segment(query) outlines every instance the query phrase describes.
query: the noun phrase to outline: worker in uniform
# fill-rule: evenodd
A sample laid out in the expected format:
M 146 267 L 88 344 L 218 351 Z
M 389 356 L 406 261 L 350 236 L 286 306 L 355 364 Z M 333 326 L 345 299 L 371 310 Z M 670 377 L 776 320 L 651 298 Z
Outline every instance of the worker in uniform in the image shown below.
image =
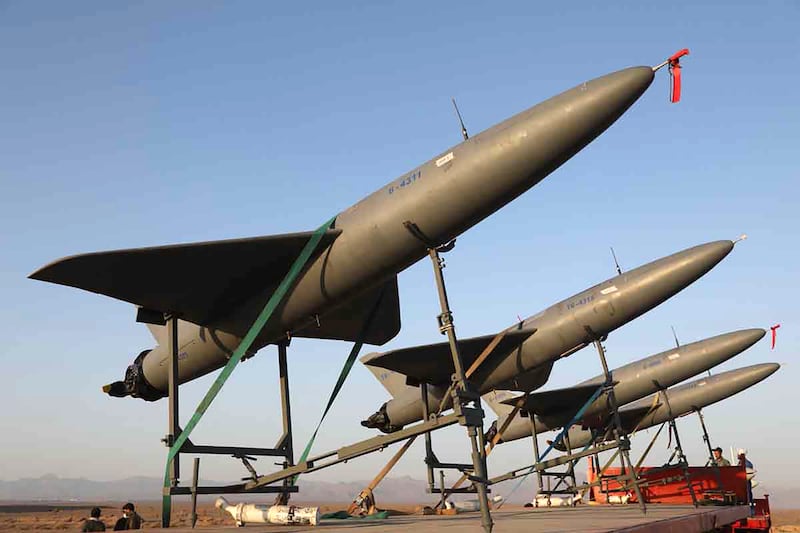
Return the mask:
M 712 465 L 719 467 L 728 467 L 732 465 L 727 459 L 722 456 L 722 451 L 721 447 L 717 447 L 711 450 L 713 456 L 712 461 Z

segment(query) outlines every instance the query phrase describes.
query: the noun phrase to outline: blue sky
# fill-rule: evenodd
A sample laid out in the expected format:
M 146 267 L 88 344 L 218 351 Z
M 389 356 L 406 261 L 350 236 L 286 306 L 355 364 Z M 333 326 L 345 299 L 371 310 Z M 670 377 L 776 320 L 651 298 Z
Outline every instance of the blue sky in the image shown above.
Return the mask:
M 384 3 L 144 2 L 0 3 L 0 136 L 0 247 L 0 339 L 0 479 L 51 474 L 107 479 L 163 473 L 166 405 L 105 398 L 99 386 L 117 379 L 136 354 L 154 344 L 130 305 L 93 294 L 25 279 L 35 269 L 64 255 L 110 249 L 309 230 L 374 190 L 461 139 L 449 98 L 455 95 L 471 134 L 581 82 L 630 65 L 657 64 L 683 46 L 692 50 L 684 62 L 684 100 L 677 105 L 668 104 L 668 75 L 661 71 L 650 90 L 616 125 L 538 186 L 462 236 L 448 258 L 447 281 L 460 337 L 489 334 L 614 274 L 609 245 L 627 269 L 696 244 L 746 233 L 751 236 L 705 278 L 657 309 L 614 333 L 606 344 L 614 367 L 671 347 L 673 325 L 684 343 L 737 329 L 783 324 L 774 353 L 765 340 L 723 367 L 727 369 L 773 360 L 785 365 L 769 381 L 707 411 L 715 444 L 748 447 L 765 486 L 794 484 L 796 424 L 798 332 L 798 131 L 798 3 L 629 2 L 595 3 L 382 2 Z M 270 446 L 280 434 L 275 357 L 269 348 L 238 368 L 194 435 L 195 442 Z M 350 345 L 296 339 L 289 355 L 298 449 L 314 427 Z M 365 369 L 357 365 L 323 428 L 314 450 L 326 450 L 372 435 L 357 423 L 386 400 L 386 393 Z M 385 349 L 437 341 L 435 293 L 429 265 L 423 261 L 400 275 L 403 330 Z M 600 373 L 595 355 L 585 350 L 558 364 L 549 386 L 565 386 Z M 325 480 L 369 478 L 388 457 L 384 453 L 313 475 Z M 528 442 L 505 446 L 490 458 L 490 472 L 500 473 L 530 460 Z M 433 438 L 457 460 L 467 460 L 469 450 L 461 428 L 450 428 Z M 228 459 L 203 458 L 203 475 L 215 479 L 237 479 L 245 470 Z M 690 460 L 705 459 L 696 419 L 680 424 Z M 208 377 L 183 388 L 184 420 L 211 383 Z M 421 449 L 416 446 L 395 471 L 422 479 Z M 653 462 L 667 458 L 666 443 L 660 444 Z

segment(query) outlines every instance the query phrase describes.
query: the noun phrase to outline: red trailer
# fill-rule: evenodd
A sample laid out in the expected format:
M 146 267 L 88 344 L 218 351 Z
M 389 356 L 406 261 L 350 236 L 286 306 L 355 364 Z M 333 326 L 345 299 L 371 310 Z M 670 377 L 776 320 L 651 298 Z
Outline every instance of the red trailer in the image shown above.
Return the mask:
M 637 469 L 640 491 L 646 504 L 693 504 L 692 490 L 698 505 L 739 505 L 748 503 L 747 476 L 745 468 L 737 466 L 725 467 L 696 467 L 669 466 L 665 467 L 641 467 Z M 636 496 L 632 488 L 627 488 L 617 478 L 621 473 L 621 469 L 608 467 L 603 473 L 599 483 L 591 488 L 590 499 L 598 503 L 610 504 L 637 503 Z M 752 516 L 725 527 L 725 531 L 734 532 L 769 531 L 771 525 L 768 495 L 763 498 L 755 498 L 752 504 L 753 511 Z M 597 481 L 598 477 L 593 459 L 590 456 L 587 477 L 589 484 Z

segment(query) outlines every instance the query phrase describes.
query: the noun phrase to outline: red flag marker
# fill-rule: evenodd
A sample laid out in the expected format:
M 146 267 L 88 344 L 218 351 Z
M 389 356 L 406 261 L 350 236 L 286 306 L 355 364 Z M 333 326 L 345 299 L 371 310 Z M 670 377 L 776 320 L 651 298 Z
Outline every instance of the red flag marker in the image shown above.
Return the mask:
M 780 323 L 775 325 L 770 327 L 772 335 L 771 338 L 771 349 L 773 349 L 774 350 L 776 342 L 776 333 L 777 329 L 781 327 Z
M 680 58 L 689 54 L 689 49 L 682 49 L 668 59 L 669 69 L 672 80 L 671 93 L 671 103 L 676 103 L 680 101 L 681 93 L 681 73 Z

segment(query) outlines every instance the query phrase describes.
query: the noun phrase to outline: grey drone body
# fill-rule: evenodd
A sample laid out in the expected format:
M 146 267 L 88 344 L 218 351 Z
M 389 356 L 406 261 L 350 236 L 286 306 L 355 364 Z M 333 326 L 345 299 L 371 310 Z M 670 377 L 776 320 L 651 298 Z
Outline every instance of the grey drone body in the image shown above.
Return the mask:
M 631 67 L 587 82 L 543 102 L 476 135 L 412 169 L 337 215 L 332 228 L 326 231 L 316 253 L 253 344 L 253 351 L 288 335 L 348 340 L 360 338 L 371 344 L 383 344 L 395 336 L 400 328 L 396 275 L 426 255 L 426 245 L 408 231 L 404 223 L 413 222 L 432 243 L 445 243 L 495 212 L 546 177 L 616 121 L 650 87 L 654 74 L 652 67 Z M 86 254 L 62 259 L 37 270 L 31 277 L 114 297 L 152 311 L 176 315 L 199 327 L 187 331 L 189 345 L 179 362 L 179 382 L 186 382 L 223 366 L 239 339 L 243 337 L 311 234 L 305 233 Z M 121 396 L 130 394 L 154 401 L 166 393 L 166 355 L 156 350 L 138 357 L 124 383 L 119 381 L 111 393 Z M 370 328 L 364 332 L 366 316 L 376 314 Z
M 528 392 L 540 387 L 546 382 L 555 361 L 587 345 L 595 339 L 606 335 L 668 299 L 708 272 L 730 252 L 735 244 L 731 241 L 721 240 L 693 247 L 638 267 L 572 296 L 508 329 L 507 334 L 519 337 L 520 342 L 506 350 L 498 346 L 491 358 L 485 361 L 471 379 L 483 394 L 495 389 L 508 389 Z M 406 376 L 413 382 L 430 382 L 429 395 L 432 405 L 438 406 L 449 383 L 452 370 L 447 343 L 366 355 L 362 360 L 366 365 L 386 369 Z M 389 391 L 395 396 L 361 424 L 390 433 L 422 418 L 421 394 L 413 386 Z M 476 358 L 480 350 L 479 346 L 464 346 L 460 352 L 467 365 Z M 449 397 L 443 405 L 450 406 Z
M 674 348 L 625 365 L 611 371 L 614 387 L 614 396 L 618 405 L 627 404 L 704 372 L 743 352 L 765 335 L 764 329 L 747 329 L 724 334 Z M 591 396 L 596 389 L 604 384 L 605 378 L 601 375 L 569 388 L 536 393 L 528 398 L 504 399 L 502 391 L 489 401 L 502 401 L 510 409 L 510 405 L 519 401 L 526 412 L 536 414 L 534 419 L 537 433 L 548 431 L 563 427 Z M 602 393 L 586 410 L 579 423 L 587 427 L 601 427 L 607 421 L 611 411 L 608 397 Z M 530 420 L 516 415 L 502 435 L 503 443 L 531 436 Z M 497 421 L 498 428 L 504 424 L 504 418 Z
M 687 415 L 739 393 L 753 386 L 768 377 L 779 369 L 780 365 L 776 363 L 762 363 L 716 374 L 681 385 L 672 387 L 653 396 L 644 398 L 622 407 L 619 412 L 624 431 L 628 433 L 648 428 L 668 421 L 671 416 L 675 418 Z M 592 441 L 593 432 L 576 425 L 571 427 L 568 433 L 570 445 L 573 449 L 584 447 Z M 663 401 L 662 394 L 667 394 L 668 402 Z M 603 441 L 606 437 L 600 436 L 595 441 Z M 563 443 L 557 447 L 563 451 L 565 447 Z

